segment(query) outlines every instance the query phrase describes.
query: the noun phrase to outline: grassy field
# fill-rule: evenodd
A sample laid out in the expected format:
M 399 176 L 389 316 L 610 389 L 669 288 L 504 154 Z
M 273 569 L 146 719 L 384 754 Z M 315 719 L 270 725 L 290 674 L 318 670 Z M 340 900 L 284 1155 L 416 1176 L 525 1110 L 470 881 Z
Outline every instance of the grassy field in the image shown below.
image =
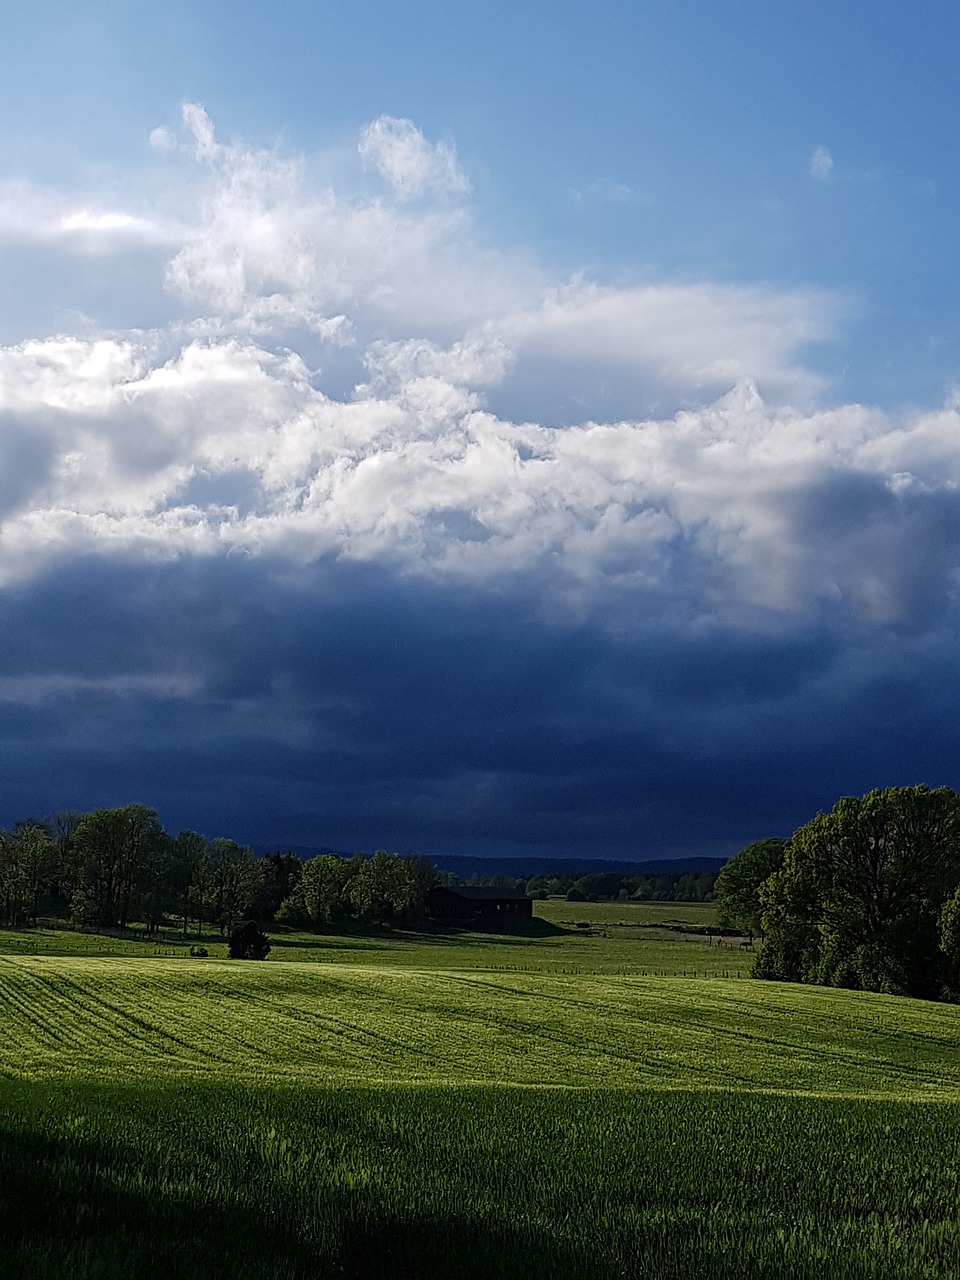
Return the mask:
M 241 1082 L 492 1084 L 560 1087 L 705 1088 L 802 1092 L 819 1095 L 960 1100 L 960 1022 L 955 1008 L 871 995 L 738 980 L 427 970 L 406 967 L 175 961 L 103 958 L 5 957 L 0 960 L 0 998 L 7 1013 L 0 1048 L 0 1075 L 38 1080 L 143 1081 L 232 1079 Z
M 0 1148 L 0 1183 L 9 1188 L 0 1208 L 6 1274 L 36 1280 L 53 1276 L 250 1278 L 327 1276 L 448 1278 L 661 1277 L 941 1277 L 957 1275 L 957 1106 L 767 1097 L 746 1093 L 522 1090 L 497 1088 L 245 1088 L 229 1082 L 188 1088 L 7 1085 Z
M 530 937 L 415 933 L 318 938 L 284 934 L 266 964 L 190 959 L 172 945 L 58 933 L 0 935 L 0 1235 L 6 1273 L 30 1280 L 51 1277 L 335 1277 L 943 1277 L 960 1273 L 960 1010 L 916 1001 L 718 977 L 741 956 L 706 945 L 692 930 L 711 919 L 709 907 L 537 903 L 544 922 Z
M 427 968 L 516 970 L 549 973 L 610 973 L 697 976 L 746 976 L 754 957 L 729 939 L 727 946 L 710 946 L 702 931 L 715 924 L 715 912 L 711 905 L 683 904 L 576 903 L 555 900 L 534 903 L 535 922 L 532 929 L 515 928 L 501 933 L 446 929 L 396 928 L 375 933 L 358 931 L 315 935 L 274 926 L 269 930 L 273 946 L 270 961 Z M 181 939 L 174 930 L 166 930 L 157 938 L 148 938 L 141 928 L 116 936 L 79 933 L 49 927 L 29 930 L 0 930 L 0 955 L 99 956 L 188 959 L 190 947 L 200 940 L 212 959 L 226 959 L 226 946 L 219 934 L 207 929 L 201 938 Z

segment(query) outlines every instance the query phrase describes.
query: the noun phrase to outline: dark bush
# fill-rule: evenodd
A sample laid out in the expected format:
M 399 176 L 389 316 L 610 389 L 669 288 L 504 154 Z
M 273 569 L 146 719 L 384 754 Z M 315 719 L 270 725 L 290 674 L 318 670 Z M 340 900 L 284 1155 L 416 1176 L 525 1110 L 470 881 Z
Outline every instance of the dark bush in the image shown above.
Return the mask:
M 264 960 L 272 948 L 270 941 L 254 921 L 244 921 L 230 932 L 228 942 L 228 956 L 233 959 L 254 960 Z

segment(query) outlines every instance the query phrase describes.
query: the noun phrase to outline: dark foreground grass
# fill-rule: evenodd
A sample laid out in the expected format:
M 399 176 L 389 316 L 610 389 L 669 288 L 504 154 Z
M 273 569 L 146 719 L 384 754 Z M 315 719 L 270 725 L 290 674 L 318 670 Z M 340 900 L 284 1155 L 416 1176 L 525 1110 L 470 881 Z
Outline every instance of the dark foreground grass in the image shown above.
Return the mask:
M 469 1278 L 658 1277 L 939 1277 L 960 1275 L 960 1104 L 811 1098 L 735 1093 L 438 1086 L 328 1089 L 211 1084 L 124 1086 L 0 1081 L 0 1251 L 4 1274 L 23 1280 L 116 1280 L 155 1275 L 170 1280 L 295 1280 L 299 1277 Z

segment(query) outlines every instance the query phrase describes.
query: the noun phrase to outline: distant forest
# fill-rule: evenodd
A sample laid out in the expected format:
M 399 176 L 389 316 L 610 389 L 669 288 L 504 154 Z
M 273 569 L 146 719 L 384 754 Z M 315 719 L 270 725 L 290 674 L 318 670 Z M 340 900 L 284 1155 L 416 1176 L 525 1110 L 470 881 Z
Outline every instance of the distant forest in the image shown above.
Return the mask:
M 161 827 L 157 811 L 137 803 L 118 808 L 59 813 L 49 820 L 27 820 L 0 834 L 0 922 L 8 926 L 32 926 L 41 918 L 58 918 L 81 928 L 122 929 L 139 922 L 151 933 L 174 926 L 185 938 L 211 924 L 226 937 L 245 920 L 316 930 L 347 922 L 382 924 L 421 915 L 426 894 L 436 884 L 456 885 L 461 881 L 418 854 L 400 855 L 381 850 L 371 856 L 322 854 L 305 861 L 290 851 L 260 855 L 228 838 L 211 839 L 189 830 L 171 836 Z M 591 871 L 582 874 L 538 875 L 524 879 L 500 875 L 469 877 L 467 885 L 501 887 L 539 898 L 560 895 L 571 901 L 632 900 L 710 902 L 716 876 L 686 872 L 630 875 Z

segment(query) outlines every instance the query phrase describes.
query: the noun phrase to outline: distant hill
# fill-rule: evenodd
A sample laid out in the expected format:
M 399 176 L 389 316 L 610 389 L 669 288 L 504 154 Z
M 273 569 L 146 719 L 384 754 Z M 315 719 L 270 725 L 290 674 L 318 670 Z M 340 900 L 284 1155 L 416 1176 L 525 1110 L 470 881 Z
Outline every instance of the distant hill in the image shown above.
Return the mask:
M 430 859 L 439 870 L 452 873 L 465 880 L 473 876 L 487 877 L 501 875 L 524 879 L 537 875 L 549 876 L 570 875 L 577 876 L 590 873 L 611 873 L 623 875 L 702 874 L 716 875 L 728 859 L 715 857 L 687 857 L 675 859 L 631 860 L 540 858 L 445 856 L 441 855 Z M 352 855 L 326 847 L 274 846 L 254 846 L 254 852 L 260 855 L 276 852 L 291 852 L 305 860 L 325 853 L 345 857 Z

